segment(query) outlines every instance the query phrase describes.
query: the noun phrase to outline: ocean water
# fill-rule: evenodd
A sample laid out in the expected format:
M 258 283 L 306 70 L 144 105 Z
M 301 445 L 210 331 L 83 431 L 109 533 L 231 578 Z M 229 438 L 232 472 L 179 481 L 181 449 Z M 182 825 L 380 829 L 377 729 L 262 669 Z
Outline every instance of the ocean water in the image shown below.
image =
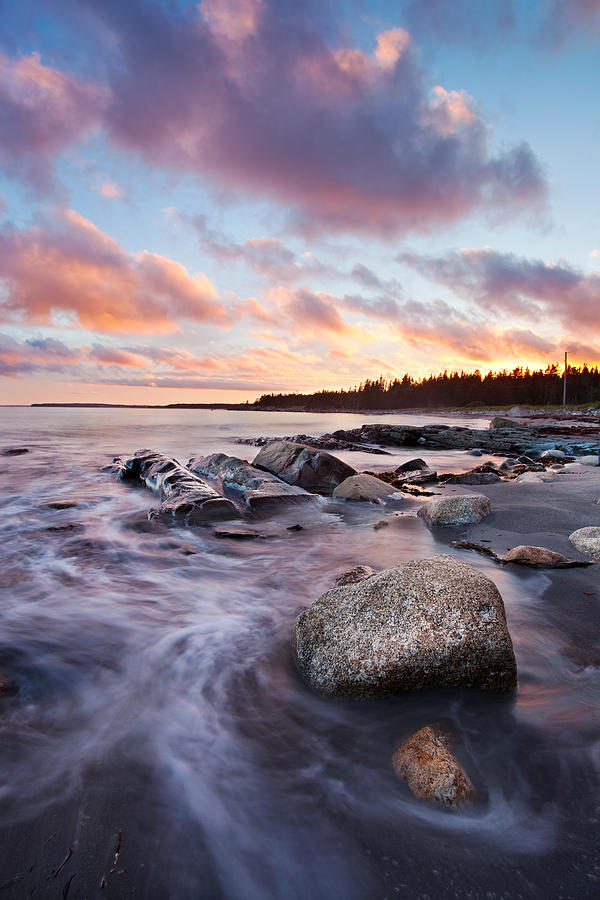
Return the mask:
M 348 415 L 164 410 L 48 409 L 2 409 L 2 448 L 27 447 L 29 454 L 0 458 L 1 561 L 0 668 L 15 690 L 0 700 L 0 829 L 9 852 L 2 870 L 4 896 L 198 898 L 319 900 L 408 897 L 592 897 L 600 887 L 593 859 L 596 821 L 598 668 L 575 664 L 565 651 L 559 612 L 547 615 L 550 578 L 537 571 L 514 573 L 472 553 L 450 549 L 415 516 L 420 501 L 412 497 L 384 507 L 322 500 L 315 508 L 288 511 L 257 522 L 266 539 L 242 543 L 215 537 L 210 529 L 147 521 L 147 510 L 157 503 L 151 491 L 116 481 L 101 468 L 115 455 L 147 446 L 186 461 L 199 453 L 222 451 L 251 459 L 257 448 L 233 443 L 236 437 L 318 433 L 385 419 Z M 427 691 L 370 703 L 326 701 L 309 691 L 295 671 L 290 650 L 294 619 L 346 568 L 363 562 L 378 569 L 447 551 L 480 568 L 495 581 L 503 595 L 519 668 L 519 692 L 510 698 L 466 690 Z M 458 735 L 457 750 L 480 794 L 480 805 L 457 816 L 419 803 L 394 776 L 390 759 L 397 744 L 415 729 L 438 722 Z M 355 468 L 388 469 L 416 453 L 400 450 L 389 457 L 340 452 Z M 460 471 L 473 467 L 473 457 L 450 452 L 426 455 L 433 468 Z M 417 416 L 386 416 L 385 421 L 423 422 Z M 63 510 L 48 505 L 74 502 Z M 466 423 L 485 428 L 487 420 Z

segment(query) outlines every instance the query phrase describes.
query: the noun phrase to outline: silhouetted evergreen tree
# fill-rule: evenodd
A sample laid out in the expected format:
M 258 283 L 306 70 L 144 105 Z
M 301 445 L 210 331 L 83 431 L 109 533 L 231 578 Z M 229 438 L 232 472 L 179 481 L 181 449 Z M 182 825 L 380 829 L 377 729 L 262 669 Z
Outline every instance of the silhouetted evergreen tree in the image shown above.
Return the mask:
M 312 394 L 293 393 L 266 394 L 257 399 L 256 406 L 263 408 L 285 407 L 290 408 L 355 410 L 360 409 L 386 410 L 437 407 L 516 405 L 559 405 L 562 401 L 562 374 L 556 362 L 533 372 L 528 368 L 517 367 L 511 371 L 488 372 L 484 377 L 478 369 L 472 373 L 443 371 L 440 375 L 415 380 L 408 374 L 388 382 L 382 376 L 374 382 L 368 379 L 349 390 L 322 390 Z M 584 365 L 580 367 L 569 366 L 567 400 L 570 405 L 600 402 L 600 368 Z

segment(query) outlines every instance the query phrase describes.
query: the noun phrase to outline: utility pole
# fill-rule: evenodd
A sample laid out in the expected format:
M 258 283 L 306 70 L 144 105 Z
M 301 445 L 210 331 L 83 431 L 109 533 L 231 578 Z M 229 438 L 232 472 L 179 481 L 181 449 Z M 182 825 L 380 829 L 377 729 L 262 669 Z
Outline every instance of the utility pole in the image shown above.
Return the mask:
M 563 407 L 567 406 L 566 405 L 567 377 L 567 364 L 568 354 L 565 350 L 565 357 L 563 379 Z

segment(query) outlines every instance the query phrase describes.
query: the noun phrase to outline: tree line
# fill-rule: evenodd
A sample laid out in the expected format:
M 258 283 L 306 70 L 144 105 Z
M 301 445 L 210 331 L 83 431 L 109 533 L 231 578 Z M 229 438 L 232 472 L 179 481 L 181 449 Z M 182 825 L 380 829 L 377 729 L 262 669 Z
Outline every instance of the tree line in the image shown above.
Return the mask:
M 415 379 L 408 375 L 388 381 L 382 377 L 373 381 L 368 379 L 350 390 L 321 390 L 312 394 L 300 393 L 274 393 L 262 395 L 254 405 L 259 408 L 345 409 L 350 410 L 369 409 L 378 410 L 447 407 L 519 405 L 557 405 L 563 402 L 563 376 L 558 364 L 553 363 L 540 370 L 518 367 L 510 371 L 489 371 L 484 377 L 478 369 L 472 373 L 445 371 L 438 375 Z M 572 405 L 600 402 L 600 368 L 584 366 L 569 366 L 567 370 L 567 404 Z

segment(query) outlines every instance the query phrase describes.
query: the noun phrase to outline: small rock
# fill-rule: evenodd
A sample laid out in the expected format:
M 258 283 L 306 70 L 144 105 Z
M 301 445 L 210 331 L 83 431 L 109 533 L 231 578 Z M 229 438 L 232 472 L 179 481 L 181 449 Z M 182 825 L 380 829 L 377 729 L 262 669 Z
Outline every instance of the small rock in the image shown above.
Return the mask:
M 460 484 L 482 485 L 495 483 L 501 480 L 500 476 L 495 472 L 491 472 L 470 472 L 452 476 L 447 483 Z
M 481 457 L 483 454 L 481 450 L 476 448 L 475 449 L 468 451 L 468 455 L 470 455 L 476 457 Z
M 541 454 L 541 458 L 545 459 L 549 458 L 556 459 L 563 459 L 567 456 L 563 451 L 556 449 L 546 449 Z
M 304 526 L 300 524 L 295 524 L 290 526 L 289 527 L 288 525 L 286 530 L 296 532 L 303 530 L 304 530 Z
M 218 538 L 227 538 L 239 540 L 266 539 L 266 535 L 252 530 L 234 527 L 218 527 L 213 529 L 213 535 Z
M 365 473 L 348 477 L 333 490 L 333 497 L 337 499 L 343 499 L 355 501 L 362 501 L 377 502 L 385 499 L 397 493 L 398 489 L 391 486 L 380 479 Z
M 475 789 L 460 763 L 448 747 L 453 741 L 452 737 L 431 726 L 426 726 L 406 739 L 395 752 L 392 761 L 395 773 L 400 779 L 406 779 L 410 791 L 417 799 L 436 802 L 444 807 L 460 808 L 475 801 L 477 797 Z
M 361 582 L 375 573 L 374 569 L 367 565 L 358 565 L 341 573 L 335 578 L 335 586 L 341 586 L 349 584 L 355 584 Z
M 596 455 L 585 455 L 576 460 L 580 465 L 589 466 L 600 466 L 600 456 Z
M 577 530 L 569 535 L 569 541 L 574 545 L 577 550 L 583 554 L 591 557 L 596 560 L 600 561 L 600 526 L 588 526 Z
M 490 428 L 493 429 L 511 430 L 520 429 L 526 431 L 528 430 L 528 426 L 503 416 L 495 416 L 490 423 Z
M 423 459 L 419 458 L 415 458 L 408 461 L 402 464 L 395 469 L 396 473 L 402 473 L 411 471 L 424 470 L 429 468 L 427 464 Z
M 77 503 L 74 501 L 63 500 L 65 501 L 57 500 L 48 502 L 44 505 L 48 508 L 56 510 L 64 510 L 76 507 Z
M 379 530 L 386 527 L 389 527 L 389 523 L 387 520 L 383 519 L 384 520 L 380 520 L 373 525 L 373 530 Z
M 2 451 L 2 456 L 16 456 L 26 454 L 30 452 L 27 448 L 9 448 Z
M 501 557 L 501 561 L 505 563 L 514 563 L 522 565 L 550 567 L 560 566 L 570 562 L 568 558 L 561 554 L 542 547 L 526 545 L 520 545 L 508 551 L 505 555 Z
M 464 495 L 453 497 L 445 497 L 426 504 L 419 509 L 418 516 L 424 518 L 429 525 L 456 525 L 475 524 L 491 513 L 491 505 L 489 499 L 483 495 Z

